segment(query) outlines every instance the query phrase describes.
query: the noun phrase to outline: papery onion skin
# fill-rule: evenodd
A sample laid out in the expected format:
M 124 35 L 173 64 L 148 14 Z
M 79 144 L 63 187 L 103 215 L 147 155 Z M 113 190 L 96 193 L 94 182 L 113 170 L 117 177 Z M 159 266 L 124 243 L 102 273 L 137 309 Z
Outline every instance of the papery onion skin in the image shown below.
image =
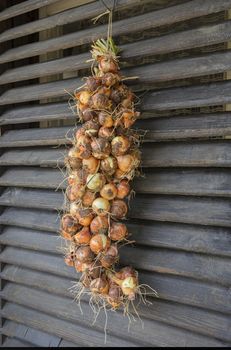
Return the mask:
M 127 205 L 123 200 L 117 199 L 112 202 L 111 209 L 110 211 L 113 216 L 118 219 L 121 219 L 125 217 L 127 213 L 128 209 Z
M 85 208 L 78 208 L 80 209 L 76 212 L 76 216 L 79 222 L 82 226 L 89 226 L 94 216 L 94 215 L 91 209 Z
M 97 197 L 92 204 L 92 208 L 95 213 L 99 216 L 103 216 L 107 215 L 110 210 L 110 202 L 106 199 L 101 197 Z
M 107 280 L 103 278 L 99 277 L 99 278 L 93 280 L 90 285 L 90 290 L 94 293 L 96 293 L 103 294 L 103 295 L 108 293 L 109 285 Z
M 108 230 L 109 225 L 109 221 L 107 216 L 96 216 L 92 221 L 90 225 L 90 229 L 93 235 L 94 234 L 106 234 Z
M 96 193 L 89 190 L 86 190 L 82 198 L 81 197 L 82 205 L 85 207 L 91 207 L 93 202 L 94 201 L 96 197 Z
M 97 234 L 93 236 L 90 241 L 90 249 L 96 254 L 100 253 L 101 252 L 105 251 L 109 248 L 110 244 L 110 240 L 106 235 L 102 234 Z
M 91 190 L 97 192 L 99 192 L 104 185 L 106 181 L 106 180 L 103 174 L 99 173 L 96 173 L 92 175 L 90 174 L 87 178 L 87 187 Z
M 80 231 L 73 236 L 73 240 L 79 245 L 89 244 L 90 241 L 92 236 L 90 231 L 89 228 L 90 227 L 83 227 Z
M 83 159 L 82 163 L 83 169 L 87 171 L 90 174 L 95 174 L 99 166 L 100 161 L 92 156 L 91 156 L 87 159 Z
M 124 179 L 122 180 L 117 184 L 116 183 L 117 189 L 117 198 L 122 199 L 124 199 L 130 192 L 130 186 L 128 181 Z
M 118 156 L 123 155 L 129 150 L 131 144 L 128 138 L 124 136 L 116 136 L 112 141 L 111 143 L 112 153 L 114 156 Z
M 109 175 L 113 175 L 116 171 L 117 167 L 117 161 L 114 157 L 110 156 L 106 158 L 102 160 L 101 159 L 100 168 L 103 172 L 104 172 Z
M 92 251 L 89 246 L 80 246 L 76 251 L 76 259 L 81 262 L 83 263 L 86 262 L 92 262 L 94 258 L 94 255 Z
M 112 183 L 107 183 L 109 184 L 104 185 L 100 192 L 101 197 L 106 198 L 104 199 L 110 200 L 114 199 L 117 195 L 117 190 L 116 186 Z
M 63 216 L 61 222 L 61 226 L 64 231 L 70 234 L 75 234 L 80 227 L 78 220 L 71 215 L 69 214 L 67 214 Z
M 91 143 L 92 154 L 95 158 L 100 159 L 104 159 L 108 157 L 111 151 L 110 143 L 104 138 L 95 138 Z
M 109 237 L 114 241 L 119 241 L 125 239 L 128 234 L 127 228 L 125 224 L 118 222 L 113 222 L 110 227 L 109 233 Z

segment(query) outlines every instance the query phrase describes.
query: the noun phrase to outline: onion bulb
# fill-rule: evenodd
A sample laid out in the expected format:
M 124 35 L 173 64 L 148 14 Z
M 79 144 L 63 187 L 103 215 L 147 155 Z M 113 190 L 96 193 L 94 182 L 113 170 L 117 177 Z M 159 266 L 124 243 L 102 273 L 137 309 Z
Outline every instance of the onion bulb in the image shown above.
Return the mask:
M 69 214 L 65 214 L 62 218 L 61 222 L 61 226 L 64 231 L 72 235 L 76 233 L 80 227 L 78 220 L 71 215 Z
M 82 245 L 89 244 L 90 240 L 92 236 L 90 232 L 89 227 L 83 227 L 78 233 L 73 236 L 74 241 L 79 245 Z
M 110 209 L 110 203 L 107 199 L 100 197 L 98 197 L 93 201 L 92 206 L 93 211 L 99 216 L 106 216 Z
M 87 187 L 91 190 L 95 192 L 99 192 L 104 185 L 106 181 L 106 180 L 103 174 L 99 173 L 94 173 L 96 174 L 91 175 L 93 174 L 88 175 L 87 180 Z
M 75 94 L 76 99 L 78 99 L 79 100 L 81 104 L 86 105 L 88 105 L 91 97 L 91 93 L 90 92 L 86 90 L 83 90 Z
M 92 209 L 86 208 L 79 208 L 76 212 L 76 216 L 79 222 L 82 226 L 89 226 L 94 216 L 94 215 L 91 210 Z
M 94 259 L 94 255 L 92 251 L 89 246 L 81 246 L 77 248 L 76 253 L 76 259 L 81 262 L 90 262 Z
M 109 232 L 109 237 L 114 241 L 118 241 L 122 240 L 126 237 L 128 233 L 126 225 L 122 223 L 118 222 L 113 222 L 111 225 Z
M 101 170 L 110 176 L 114 174 L 117 168 L 117 161 L 114 157 L 110 156 L 102 160 L 101 161 L 100 166 Z
M 117 262 L 119 257 L 118 253 L 118 249 L 117 249 L 116 245 L 111 245 L 105 253 L 104 252 L 101 258 L 100 257 L 100 261 L 101 265 L 105 268 L 109 268 L 110 267 Z
M 98 120 L 100 124 L 101 125 L 105 127 L 109 127 L 108 128 L 112 127 L 114 123 L 113 124 L 113 119 L 111 114 L 104 112 L 100 112 L 98 116 Z
M 110 211 L 113 216 L 118 219 L 121 219 L 125 217 L 127 213 L 128 209 L 127 205 L 123 200 L 117 199 L 112 202 L 111 209 Z
M 114 129 L 112 128 L 104 127 L 102 126 L 99 130 L 98 135 L 100 138 L 104 138 L 110 140 L 113 138 L 114 138 Z
M 123 294 L 127 296 L 129 300 L 134 300 L 138 285 L 137 280 L 137 278 L 130 276 L 131 277 L 126 277 L 123 281 L 122 279 L 121 287 Z
M 109 184 L 104 185 L 100 192 L 101 197 L 106 198 L 104 199 L 110 200 L 114 199 L 117 195 L 117 190 L 116 186 L 112 183 L 107 183 Z
M 101 80 L 101 79 L 97 77 L 89 76 L 86 81 L 86 85 L 88 90 L 92 92 L 93 92 L 100 86 Z
M 109 237 L 103 234 L 97 234 L 93 236 L 90 241 L 90 249 L 96 254 L 100 253 L 101 252 L 105 251 L 109 248 L 110 244 L 110 240 Z
M 110 143 L 104 138 L 94 138 L 94 139 L 91 143 L 92 154 L 95 158 L 100 159 L 104 159 L 108 157 L 111 151 Z
M 96 216 L 92 221 L 90 225 L 90 229 L 93 235 L 94 234 L 106 234 L 108 230 L 109 225 L 108 218 L 109 217 L 103 216 Z
M 119 156 L 125 154 L 128 150 L 130 146 L 130 142 L 128 138 L 124 136 L 117 136 L 112 140 L 111 144 L 112 150 L 112 154 L 115 156 Z
M 137 164 L 136 160 L 132 154 L 126 154 L 117 157 L 118 168 L 123 172 L 128 173 L 133 170 L 136 166 Z
M 91 156 L 87 159 L 83 159 L 82 164 L 84 170 L 90 174 L 94 174 L 97 170 L 99 165 L 99 160 L 95 158 L 92 156 Z
M 130 190 L 130 186 L 128 181 L 124 179 L 122 180 L 116 185 L 117 187 L 117 198 L 122 199 L 124 198 L 129 194 Z
M 86 108 L 86 109 L 82 111 L 82 118 L 84 122 L 86 122 L 90 120 L 94 120 L 92 119 L 96 118 L 97 114 L 95 111 L 89 108 Z
M 110 108 L 111 103 L 109 99 L 105 94 L 99 93 L 98 92 L 94 94 L 91 99 L 91 107 L 92 107 L 97 110 L 105 110 L 109 108 Z
M 108 87 L 110 87 L 116 84 L 120 79 L 120 78 L 118 74 L 114 74 L 110 72 L 108 72 L 102 76 L 102 84 Z
M 82 205 L 85 207 L 90 207 L 95 199 L 96 197 L 96 196 L 95 192 L 89 191 L 91 190 L 86 190 L 81 200 L 82 200 Z
M 68 200 L 72 202 L 82 198 L 85 192 L 85 186 L 81 184 L 73 184 L 67 188 L 66 193 Z
M 117 309 L 121 304 L 122 300 L 122 291 L 120 287 L 116 284 L 115 283 L 111 283 L 110 282 L 109 287 L 107 298 L 108 303 L 112 306 L 113 309 Z
M 90 290 L 94 293 L 105 294 L 109 293 L 108 292 L 109 287 L 108 282 L 105 278 L 101 277 L 98 277 L 92 281 L 90 285 Z
M 99 124 L 96 122 L 92 120 L 89 121 L 88 121 L 84 124 L 84 128 L 86 135 L 91 136 L 97 136 L 98 134 L 99 128 Z
M 99 68 L 103 73 L 107 73 L 110 72 L 115 73 L 117 72 L 119 68 L 117 63 L 111 57 L 101 56 L 99 59 Z

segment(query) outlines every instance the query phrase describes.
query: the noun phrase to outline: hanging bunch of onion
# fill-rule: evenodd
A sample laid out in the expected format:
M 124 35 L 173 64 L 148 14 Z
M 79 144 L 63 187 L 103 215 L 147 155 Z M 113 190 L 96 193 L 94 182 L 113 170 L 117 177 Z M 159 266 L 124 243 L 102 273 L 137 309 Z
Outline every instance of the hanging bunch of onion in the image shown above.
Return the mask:
M 138 284 L 137 272 L 127 266 L 115 274 L 115 266 L 119 261 L 119 244 L 128 238 L 128 227 L 121 221 L 128 215 L 128 200 L 131 190 L 130 181 L 135 175 L 140 162 L 140 154 L 135 135 L 131 127 L 139 116 L 139 112 L 135 111 L 134 104 L 135 96 L 123 82 L 123 78 L 120 73 L 117 54 L 118 50 L 111 39 L 107 41 L 100 39 L 92 47 L 92 54 L 95 64 L 93 76 L 87 77 L 84 85 L 80 90 L 76 90 L 74 101 L 82 126 L 77 129 L 72 146 L 69 150 L 65 159 L 65 164 L 69 175 L 66 196 L 68 200 L 68 208 L 61 221 L 61 236 L 70 242 L 71 248 L 65 258 L 66 264 L 75 268 L 77 272 L 81 273 L 80 282 L 94 294 L 104 298 L 108 305 L 115 309 L 122 305 L 125 299 L 134 300 Z

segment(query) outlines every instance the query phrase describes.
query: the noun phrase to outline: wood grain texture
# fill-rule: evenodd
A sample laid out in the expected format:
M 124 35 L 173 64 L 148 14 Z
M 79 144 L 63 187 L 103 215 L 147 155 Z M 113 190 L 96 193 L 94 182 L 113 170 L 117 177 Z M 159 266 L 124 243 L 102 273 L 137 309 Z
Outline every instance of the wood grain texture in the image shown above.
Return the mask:
M 45 6 L 49 5 L 58 1 L 59 0 L 28 0 L 30 1 L 25 1 L 22 3 L 17 4 L 9 7 L 3 10 L 0 14 L 0 21 L 4 21 L 5 20 L 19 15 L 39 8 Z
M 37 318 L 37 328 L 45 330 L 45 328 L 49 325 L 53 332 L 72 341 L 76 342 L 77 338 L 77 343 L 81 341 L 78 338 L 79 327 L 72 323 L 47 315 L 41 312 L 32 310 L 16 304 L 10 303 L 6 303 L 3 309 L 3 316 L 14 320 L 21 318 L 25 324 L 34 325 Z M 202 342 L 211 346 L 224 346 L 224 343 L 218 340 L 208 338 L 203 336 L 197 335 L 197 337 L 190 332 L 184 331 L 181 335 L 177 328 L 169 327 L 164 326 L 160 323 L 152 321 L 152 325 L 151 332 L 152 336 L 151 340 L 146 334 L 144 335 L 143 344 L 148 344 L 144 341 L 148 339 L 152 346 L 167 346 L 165 345 L 173 346 L 176 344 L 184 346 L 187 344 L 193 344 L 199 347 Z M 133 337 L 137 329 L 135 325 L 131 329 L 130 333 Z M 100 337 L 99 341 L 101 346 L 101 342 L 104 343 Z M 121 318 L 121 325 L 124 323 Z M 146 329 L 148 328 L 146 320 Z M 127 325 L 124 327 L 120 327 L 126 329 Z M 140 325 L 138 329 L 140 334 Z M 168 339 L 166 338 L 166 334 L 168 334 Z M 82 334 L 83 338 L 85 333 Z
M 1 330 L 2 334 L 3 334 L 9 337 L 15 337 L 23 341 L 27 341 L 35 346 L 42 347 L 58 347 L 61 341 L 61 338 L 36 329 L 35 328 L 31 328 L 22 324 L 12 321 L 6 320 Z
M 182 307 L 177 304 L 153 300 L 147 313 L 147 307 L 140 306 L 140 314 L 146 318 L 143 322 L 148 323 L 147 318 L 151 318 L 154 322 L 157 320 L 171 325 L 178 326 L 206 335 L 230 341 L 231 339 L 228 329 L 229 324 L 228 317 L 217 315 L 207 311 L 200 310 L 187 306 Z M 55 296 L 45 292 L 15 284 L 8 283 L 1 294 L 7 300 L 38 309 L 40 311 L 46 312 L 49 305 L 49 314 L 55 315 L 55 311 L 62 318 L 75 322 L 81 322 L 82 325 L 86 325 L 91 320 L 91 316 L 85 312 L 85 316 L 81 318 L 78 305 L 73 303 L 66 297 Z M 118 334 L 120 321 L 122 315 L 120 314 L 109 318 L 114 318 L 114 322 L 109 320 L 108 325 L 108 329 L 111 334 Z M 96 323 L 94 328 L 102 331 L 102 315 L 99 315 L 99 323 L 101 326 Z M 87 310 L 87 304 L 83 303 L 82 308 Z M 187 313 L 191 313 L 190 321 L 187 317 Z M 120 330 L 120 335 L 125 336 L 124 332 Z M 138 339 L 139 335 L 137 334 L 134 339 Z M 145 333 L 143 329 L 139 334 Z M 177 317 L 180 313 L 182 318 Z M 69 310 L 68 314 L 65 310 Z M 201 324 L 198 326 L 198 321 Z M 159 311 L 161 307 L 162 312 Z M 117 328 L 115 324 L 118 324 Z
M 211 54 L 207 54 L 199 57 L 177 59 L 144 66 L 126 69 L 120 72 L 125 76 L 135 76 L 139 77 L 135 82 L 148 84 L 187 78 L 219 73 L 228 71 L 231 67 L 230 60 L 231 54 L 229 51 L 225 51 Z M 77 56 L 73 56 L 42 63 L 12 69 L 5 72 L 0 76 L 0 84 L 5 84 L 13 82 L 26 80 L 44 76 L 49 76 L 55 74 L 63 73 L 81 70 L 81 69 L 90 68 L 90 63 L 85 61 L 91 58 L 89 53 Z M 129 52 L 129 45 L 127 48 L 129 54 L 124 56 L 129 59 L 139 56 L 142 51 L 143 55 L 143 43 L 138 44 L 134 50 Z M 149 53 L 153 54 L 155 51 Z
M 145 56 L 153 54 L 162 54 L 195 48 L 227 41 L 230 39 L 230 21 L 225 21 L 225 22 L 217 24 L 203 26 L 195 29 L 191 29 L 169 34 L 159 37 L 143 40 L 138 44 L 142 46 L 142 56 Z M 56 50 L 68 48 L 89 43 L 94 39 L 96 35 L 104 37 L 106 27 L 102 25 L 92 29 L 86 29 L 47 40 L 37 43 L 32 43 L 20 46 L 16 48 L 12 48 L 5 52 L 0 57 L 0 63 L 3 63 L 29 57 L 31 57 Z M 141 51 L 137 51 L 137 42 L 121 46 L 123 50 L 121 54 L 123 60 L 131 57 L 137 57 L 141 55 Z M 119 35 L 125 35 L 130 28 L 127 27 L 123 20 L 121 21 L 115 21 L 113 25 L 113 30 L 114 36 Z M 134 19 L 136 31 L 140 26 L 145 24 L 142 20 L 142 16 L 135 16 Z

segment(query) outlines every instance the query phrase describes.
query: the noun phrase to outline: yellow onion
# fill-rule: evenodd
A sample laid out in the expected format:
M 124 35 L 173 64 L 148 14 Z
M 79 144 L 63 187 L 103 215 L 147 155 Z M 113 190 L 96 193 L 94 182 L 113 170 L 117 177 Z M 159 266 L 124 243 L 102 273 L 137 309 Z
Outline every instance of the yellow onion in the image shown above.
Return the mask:
M 93 253 L 97 254 L 101 252 L 106 251 L 110 246 L 110 241 L 109 237 L 103 234 L 95 234 L 97 235 L 93 235 L 90 241 L 90 247 Z
M 105 294 L 105 296 L 108 292 L 109 287 L 108 282 L 105 278 L 99 277 L 98 277 L 91 282 L 90 287 L 91 292 L 94 293 Z
M 112 183 L 107 183 L 109 184 L 104 185 L 100 192 L 101 197 L 102 197 L 108 200 L 111 200 L 115 198 L 117 194 L 117 190 L 116 186 Z
M 128 234 L 127 228 L 125 224 L 118 222 L 113 222 L 111 225 L 109 232 L 109 237 L 114 241 L 119 241 L 125 238 Z
M 74 261 L 70 256 L 66 256 L 64 260 L 66 264 L 66 265 L 71 266 L 73 267 L 74 265 Z
M 112 153 L 115 156 L 119 156 L 125 154 L 128 150 L 130 146 L 130 142 L 128 138 L 124 136 L 116 136 L 112 141 L 111 143 Z
M 101 83 L 101 79 L 97 77 L 89 76 L 86 81 L 86 85 L 88 90 L 92 92 L 93 92 L 99 87 Z
M 98 116 L 98 120 L 100 124 L 101 125 L 108 128 L 112 127 L 114 123 L 113 120 L 112 115 L 108 113 L 104 112 L 100 112 Z
M 117 104 L 119 104 L 121 101 L 121 96 L 120 92 L 116 89 L 116 86 L 115 88 L 111 90 L 111 92 L 110 99 Z
M 100 159 L 104 159 L 108 157 L 111 151 L 110 143 L 104 138 L 94 138 L 92 142 L 91 143 L 92 154 L 95 158 Z
M 90 92 L 86 90 L 83 90 L 75 94 L 75 98 L 79 100 L 81 104 L 86 105 L 84 106 L 88 105 L 91 97 L 91 93 Z
M 90 232 L 89 227 L 83 227 L 80 231 L 73 236 L 74 241 L 79 245 L 89 244 L 90 240 L 92 236 Z
M 135 168 L 137 164 L 136 160 L 132 154 L 126 154 L 117 157 L 118 168 L 123 172 L 128 173 Z
M 92 221 L 90 225 L 90 229 L 93 235 L 94 234 L 106 234 L 108 230 L 109 225 L 108 218 L 107 216 L 96 216 Z
M 87 136 L 86 134 L 85 136 L 85 131 L 83 127 L 79 127 L 75 133 L 75 138 L 77 142 L 80 142 L 81 139 L 81 142 L 85 141 L 84 143 L 88 142 L 89 144 L 89 140 Z
M 102 126 L 99 130 L 98 135 L 100 138 L 104 138 L 110 140 L 113 138 L 114 138 L 115 135 L 114 130 L 113 128 L 104 127 Z
M 96 197 L 96 196 L 95 192 L 89 191 L 91 190 L 86 190 L 82 198 L 82 205 L 85 207 L 89 207 L 91 206 L 93 202 Z
M 73 157 L 67 156 L 66 158 L 65 156 L 64 163 L 66 167 L 71 169 L 72 170 L 77 170 L 81 168 L 82 163 L 81 159 L 77 158 L 78 157 Z
M 123 200 L 117 199 L 112 202 L 111 209 L 110 211 L 112 215 L 116 218 L 120 219 L 125 217 L 127 213 L 128 210 L 127 205 Z
M 124 179 L 122 180 L 116 185 L 117 187 L 117 198 L 122 199 L 124 198 L 129 194 L 130 190 L 130 186 L 128 181 Z
M 93 211 L 99 216 L 106 216 L 110 209 L 110 203 L 107 199 L 100 197 L 98 197 L 93 201 L 92 206 Z
M 70 207 L 69 209 L 70 213 L 73 217 L 77 218 L 77 216 L 76 216 L 78 213 L 79 209 L 79 205 L 77 203 L 73 202 L 71 204 L 70 202 Z
M 101 56 L 99 59 L 99 68 L 103 73 L 107 73 L 110 72 L 115 73 L 117 72 L 119 68 L 118 65 L 113 58 L 104 56 Z
M 102 171 L 109 175 L 113 175 L 115 172 L 117 168 L 117 161 L 114 157 L 110 156 L 106 158 L 102 160 L 101 159 L 100 167 Z
M 93 212 L 88 208 L 79 208 L 76 212 L 76 214 L 75 214 L 78 220 L 80 225 L 85 226 L 89 226 L 94 216 Z
M 131 277 L 126 277 L 123 281 L 122 279 L 121 287 L 123 294 L 127 296 L 129 300 L 134 300 L 138 285 L 137 280 L 137 278 L 130 276 Z
M 77 248 L 76 253 L 76 259 L 82 263 L 89 262 L 93 261 L 94 257 L 94 255 L 92 251 L 89 246 L 81 246 Z
M 104 94 L 98 92 L 94 94 L 91 99 L 91 107 L 92 107 L 97 110 L 106 110 L 111 107 L 111 103 L 108 97 Z
M 92 156 L 91 156 L 87 159 L 83 159 L 82 162 L 83 169 L 86 170 L 89 174 L 93 174 L 97 171 L 99 164 L 100 161 Z
M 127 174 L 122 171 L 118 168 L 117 168 L 114 174 L 115 179 L 120 180 L 126 178 L 127 178 Z
M 82 198 L 85 192 L 85 186 L 81 184 L 75 184 L 71 185 L 67 188 L 66 193 L 68 200 L 72 202 Z
M 76 233 L 80 227 L 78 220 L 76 218 L 69 214 L 66 214 L 62 217 L 61 222 L 61 226 L 64 231 L 72 235 Z
M 116 84 L 120 79 L 120 78 L 118 74 L 114 74 L 110 72 L 105 73 L 101 78 L 102 80 L 102 84 L 108 87 L 110 87 Z
M 106 181 L 106 180 L 103 174 L 99 173 L 94 173 L 96 174 L 92 174 L 88 175 L 87 180 L 87 187 L 91 190 L 95 192 L 99 192 L 104 185 Z
M 86 122 L 90 120 L 94 120 L 92 119 L 96 118 L 97 114 L 95 111 L 89 108 L 87 108 L 83 110 L 82 113 L 82 119 L 85 123 Z
M 110 267 L 117 262 L 119 257 L 118 250 L 115 244 L 114 244 L 110 246 L 105 253 L 104 252 L 101 258 L 100 257 L 100 261 L 101 265 L 105 268 L 109 268 Z
M 107 295 L 107 299 L 108 303 L 112 306 L 113 309 L 115 309 L 119 308 L 122 302 L 122 291 L 120 287 L 115 283 L 110 283 L 109 286 L 108 294 Z
M 125 128 L 129 128 L 133 125 L 136 120 L 140 115 L 140 112 L 135 112 L 132 110 L 128 110 L 124 111 L 122 115 L 123 123 Z
M 92 120 L 87 121 L 84 125 L 84 128 L 86 135 L 91 136 L 97 136 L 98 134 L 99 128 L 99 124 L 96 122 Z

